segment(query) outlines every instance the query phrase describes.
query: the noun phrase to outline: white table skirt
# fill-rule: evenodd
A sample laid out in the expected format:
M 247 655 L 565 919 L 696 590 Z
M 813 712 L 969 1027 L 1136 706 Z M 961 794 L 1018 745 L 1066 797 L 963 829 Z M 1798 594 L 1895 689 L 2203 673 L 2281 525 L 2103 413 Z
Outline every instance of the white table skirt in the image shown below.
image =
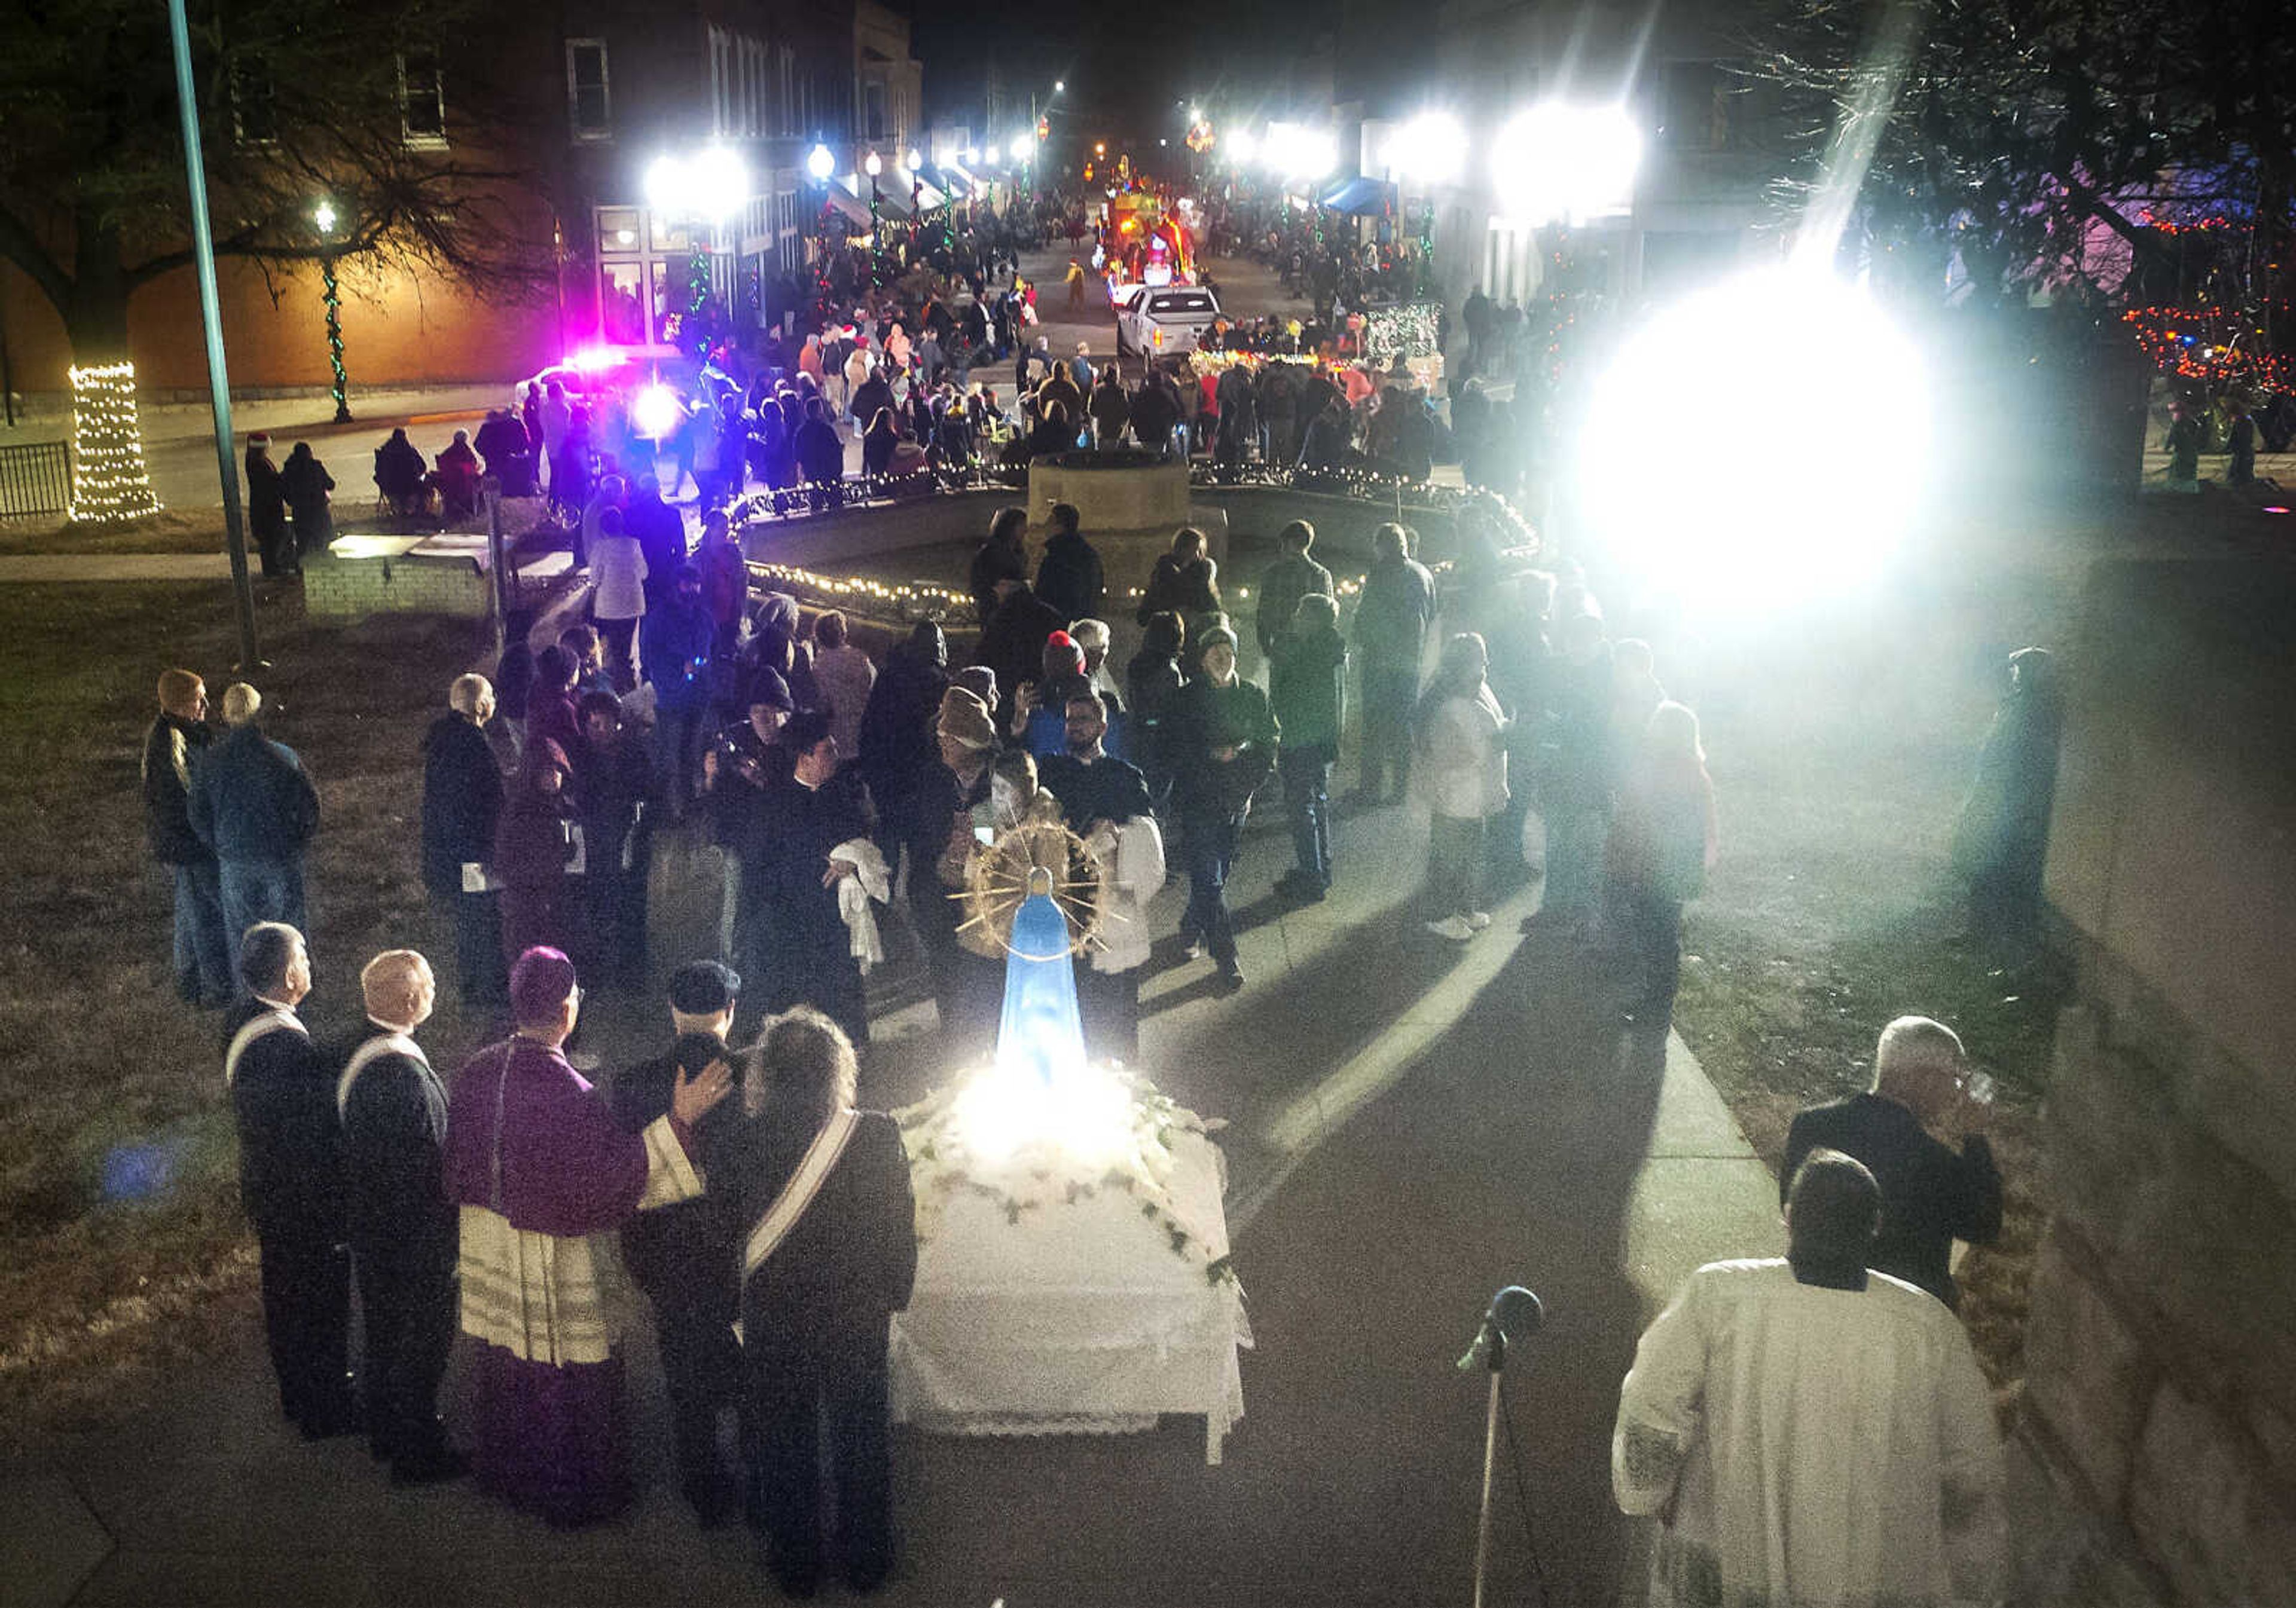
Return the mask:
M 893 1320 L 891 1359 L 895 1419 L 976 1435 L 1076 1433 L 1147 1428 L 1164 1412 L 1205 1415 L 1208 1463 L 1219 1463 L 1223 1437 L 1243 1412 L 1237 1350 L 1252 1343 L 1239 1287 L 1234 1279 L 1209 1279 L 1201 1254 L 1177 1255 L 1163 1228 L 1143 1215 L 1136 1196 L 1118 1189 L 1071 1204 L 1049 1204 L 1012 1223 L 995 1202 L 963 1192 L 952 1197 L 922 1247 L 911 1306 Z M 1171 1190 L 1175 1212 L 1215 1260 L 1227 1254 L 1221 1155 L 1207 1137 L 1185 1132 L 1174 1137 Z

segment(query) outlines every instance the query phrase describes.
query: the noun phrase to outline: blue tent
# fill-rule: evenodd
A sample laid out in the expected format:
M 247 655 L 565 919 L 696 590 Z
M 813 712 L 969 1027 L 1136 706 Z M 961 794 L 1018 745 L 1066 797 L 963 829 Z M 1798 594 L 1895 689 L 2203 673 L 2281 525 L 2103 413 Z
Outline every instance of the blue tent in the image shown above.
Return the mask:
M 1344 181 L 1322 197 L 1321 203 L 1324 207 L 1349 216 L 1380 216 L 1386 211 L 1393 200 L 1394 186 L 1389 182 L 1359 175 Z

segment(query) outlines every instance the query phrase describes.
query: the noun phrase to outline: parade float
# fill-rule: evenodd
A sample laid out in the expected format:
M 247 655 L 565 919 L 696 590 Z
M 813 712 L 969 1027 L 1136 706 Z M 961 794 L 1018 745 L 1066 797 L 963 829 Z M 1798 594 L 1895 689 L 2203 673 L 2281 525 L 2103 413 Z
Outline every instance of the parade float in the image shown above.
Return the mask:
M 1252 1343 L 1231 1260 L 1223 1202 L 1224 1163 L 1205 1121 L 1165 1097 L 1135 1070 L 1086 1057 L 1072 969 L 1104 920 L 1103 876 L 1092 851 L 1054 820 L 1016 824 L 975 856 L 964 898 L 968 927 L 991 934 L 1006 950 L 1004 996 L 995 1057 L 897 1115 L 911 1158 L 920 1247 L 915 1291 L 891 1332 L 895 1418 L 947 1433 L 999 1435 L 1127 1432 L 1151 1428 L 1164 1413 L 1204 1417 L 1207 1462 L 1218 1463 L 1224 1437 L 1242 1411 L 1238 1350 Z
M 1192 234 L 1182 211 L 1149 190 L 1123 191 L 1107 199 L 1101 239 L 1102 266 L 1111 305 L 1130 287 L 1144 283 L 1152 288 L 1196 282 Z

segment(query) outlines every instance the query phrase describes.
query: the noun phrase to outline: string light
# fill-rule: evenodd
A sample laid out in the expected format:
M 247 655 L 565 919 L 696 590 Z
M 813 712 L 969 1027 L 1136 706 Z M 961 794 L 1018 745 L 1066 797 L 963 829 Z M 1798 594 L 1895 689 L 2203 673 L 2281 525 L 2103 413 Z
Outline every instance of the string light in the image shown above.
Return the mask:
M 134 363 L 124 362 L 69 370 L 75 410 L 70 518 L 78 522 L 121 523 L 158 513 L 161 507 L 152 487 L 141 438 Z
M 1498 551 L 1536 554 L 1540 542 L 1527 521 L 1503 497 L 1485 488 L 1442 488 L 1430 482 L 1353 470 L 1290 470 L 1270 466 L 1197 466 L 1192 467 L 1191 486 L 1301 490 L 1392 502 L 1398 490 L 1411 492 L 1422 510 L 1450 515 L 1458 525 L 1476 517 L 1491 526 Z M 930 619 L 948 627 L 977 626 L 981 623 L 970 593 L 924 581 L 890 582 L 865 575 L 833 575 L 792 565 L 749 559 L 747 569 L 759 582 L 831 602 L 854 612 L 892 614 L 909 621 Z M 752 494 L 730 506 L 728 518 L 736 533 L 775 522 L 811 503 L 812 491 L 799 487 Z M 922 473 L 895 477 L 867 477 L 836 483 L 842 503 L 915 493 Z M 1018 489 L 978 470 L 942 476 L 939 490 Z M 1336 583 L 1341 599 L 1356 597 L 1365 583 L 1358 577 Z M 1447 559 L 1430 567 L 1438 576 L 1450 574 L 1455 564 Z M 1143 590 L 1132 587 L 1127 595 L 1138 600 Z M 1249 590 L 1239 590 L 1238 600 L 1249 600 Z

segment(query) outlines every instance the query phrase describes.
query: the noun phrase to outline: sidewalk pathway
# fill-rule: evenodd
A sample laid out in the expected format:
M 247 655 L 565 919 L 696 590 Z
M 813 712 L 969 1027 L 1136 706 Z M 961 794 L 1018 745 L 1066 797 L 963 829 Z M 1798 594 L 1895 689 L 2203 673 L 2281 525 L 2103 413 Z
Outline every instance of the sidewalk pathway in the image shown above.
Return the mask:
M 174 581 L 194 582 L 229 581 L 231 573 L 229 555 L 220 552 L 196 554 L 84 554 L 0 555 L 0 584 L 34 584 Z

